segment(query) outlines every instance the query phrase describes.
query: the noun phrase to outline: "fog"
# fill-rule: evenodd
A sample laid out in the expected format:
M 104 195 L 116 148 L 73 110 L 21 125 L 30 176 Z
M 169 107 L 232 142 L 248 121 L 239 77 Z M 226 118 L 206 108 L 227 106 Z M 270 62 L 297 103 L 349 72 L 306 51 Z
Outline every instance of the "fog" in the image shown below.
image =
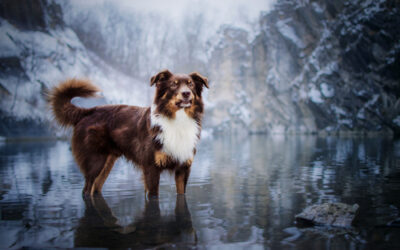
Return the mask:
M 206 73 L 207 69 L 206 65 L 215 42 L 218 42 L 218 31 L 227 26 L 231 26 L 244 29 L 249 32 L 249 40 L 254 37 L 259 30 L 259 15 L 268 11 L 272 8 L 274 1 L 230 1 L 226 3 L 215 1 L 108 1 L 103 1 L 83 1 L 60 2 L 63 7 L 65 23 L 71 26 L 88 49 L 94 51 L 101 56 L 104 60 L 125 73 L 142 80 L 148 80 L 150 74 L 154 74 L 158 70 L 166 68 L 179 72 L 196 71 Z
M 74 0 L 70 2 L 73 8 L 91 10 L 96 9 L 99 13 L 105 10 L 98 6 L 115 6 L 121 14 L 124 12 L 131 14 L 142 13 L 154 15 L 155 17 L 168 19 L 176 25 L 184 21 L 185 17 L 189 15 L 195 15 L 201 13 L 205 18 L 210 29 L 216 29 L 223 24 L 232 24 L 239 27 L 244 27 L 248 26 L 250 22 L 256 21 L 262 11 L 269 11 L 276 1 L 274 0 L 251 0 L 247 1 L 243 0 L 219 1 L 203 0 L 205 1 L 195 0 L 188 1 L 182 0 L 166 1 L 160 0 L 138 1 L 121 0 L 117 1 L 104 0 L 98 1 L 93 0 L 83 1 Z

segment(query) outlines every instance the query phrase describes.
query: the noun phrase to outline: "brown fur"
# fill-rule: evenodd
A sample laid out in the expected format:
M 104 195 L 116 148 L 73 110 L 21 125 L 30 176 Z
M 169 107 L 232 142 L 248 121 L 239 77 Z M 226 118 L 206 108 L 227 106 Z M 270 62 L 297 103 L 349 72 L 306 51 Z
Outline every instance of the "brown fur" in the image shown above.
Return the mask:
M 157 135 L 161 132 L 161 128 L 157 126 L 151 126 L 151 107 L 142 107 L 122 105 L 107 105 L 87 109 L 78 107 L 71 104 L 71 99 L 78 96 L 83 97 L 94 96 L 99 89 L 86 80 L 71 79 L 62 83 L 51 91 L 49 99 L 55 118 L 62 126 L 73 126 L 73 134 L 71 143 L 73 155 L 85 178 L 84 195 L 92 195 L 100 192 L 115 162 L 120 156 L 124 156 L 129 160 L 133 162 L 142 170 L 145 188 L 149 195 L 158 195 L 160 173 L 164 170 L 175 171 L 175 177 L 178 194 L 184 194 L 190 171 L 192 159 L 181 164 L 173 158 L 162 152 L 163 145 L 157 139 Z M 189 75 L 175 75 L 166 70 L 152 77 L 151 84 L 157 86 L 154 102 L 156 109 L 155 113 L 173 119 L 182 102 L 186 101 L 179 91 L 184 84 L 190 89 L 191 107 L 184 107 L 185 112 L 201 126 L 201 120 L 203 113 L 203 104 L 201 96 L 203 85 L 208 87 L 208 79 L 195 72 Z

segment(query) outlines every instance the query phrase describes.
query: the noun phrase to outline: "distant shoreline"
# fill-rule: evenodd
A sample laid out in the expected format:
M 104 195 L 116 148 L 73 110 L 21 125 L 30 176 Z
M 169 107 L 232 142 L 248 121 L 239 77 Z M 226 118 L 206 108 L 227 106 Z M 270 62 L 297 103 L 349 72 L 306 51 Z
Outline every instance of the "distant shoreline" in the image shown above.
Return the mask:
M 5 142 L 27 142 L 46 141 L 51 141 L 64 140 L 68 140 L 68 138 L 66 137 L 58 137 L 46 136 L 28 137 L 24 136 L 14 137 L 10 137 L 0 136 L 0 143 Z
M 382 131 L 332 131 L 328 132 L 324 131 L 317 131 L 319 132 L 307 133 L 297 133 L 293 132 L 281 133 L 250 133 L 246 135 L 251 136 L 305 136 L 328 137 L 334 137 L 343 138 L 348 137 L 361 138 L 365 138 L 383 136 L 389 138 L 396 138 L 393 133 L 386 132 Z M 66 136 L 61 137 L 53 136 L 35 136 L 31 137 L 27 136 L 18 136 L 12 137 L 0 136 L 0 143 L 7 142 L 28 142 L 51 141 L 67 141 L 71 139 Z M 241 134 L 233 133 L 215 132 L 205 137 L 210 140 L 213 136 L 236 136 Z

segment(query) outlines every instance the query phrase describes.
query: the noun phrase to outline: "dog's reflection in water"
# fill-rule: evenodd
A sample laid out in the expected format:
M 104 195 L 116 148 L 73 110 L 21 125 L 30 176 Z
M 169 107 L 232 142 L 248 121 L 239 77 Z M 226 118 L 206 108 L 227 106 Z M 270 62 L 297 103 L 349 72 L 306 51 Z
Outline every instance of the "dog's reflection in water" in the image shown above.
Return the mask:
M 175 246 L 194 246 L 197 242 L 197 237 L 192 225 L 191 215 L 188 209 L 184 195 L 177 195 L 175 210 L 175 214 L 165 215 L 161 215 L 158 198 L 153 198 L 146 200 L 144 211 L 142 216 L 138 218 L 132 223 L 126 226 L 119 225 L 118 220 L 113 214 L 107 203 L 101 195 L 97 195 L 85 199 L 85 213 L 79 222 L 78 227 L 75 232 L 75 247 L 104 247 L 117 248 L 136 247 L 167 246 L 171 244 Z

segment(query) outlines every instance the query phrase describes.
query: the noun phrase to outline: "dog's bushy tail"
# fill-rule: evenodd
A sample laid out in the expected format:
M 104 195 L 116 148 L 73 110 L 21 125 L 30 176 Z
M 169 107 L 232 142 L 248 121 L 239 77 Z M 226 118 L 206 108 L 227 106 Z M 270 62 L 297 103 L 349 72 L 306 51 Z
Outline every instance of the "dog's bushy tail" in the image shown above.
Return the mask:
M 81 108 L 76 106 L 71 103 L 71 99 L 75 97 L 93 97 L 100 89 L 87 80 L 73 79 L 69 79 L 55 87 L 49 92 L 48 97 L 48 102 L 49 102 L 55 118 L 57 122 L 61 125 L 65 127 L 77 124 L 83 117 L 89 113 L 91 109 Z

